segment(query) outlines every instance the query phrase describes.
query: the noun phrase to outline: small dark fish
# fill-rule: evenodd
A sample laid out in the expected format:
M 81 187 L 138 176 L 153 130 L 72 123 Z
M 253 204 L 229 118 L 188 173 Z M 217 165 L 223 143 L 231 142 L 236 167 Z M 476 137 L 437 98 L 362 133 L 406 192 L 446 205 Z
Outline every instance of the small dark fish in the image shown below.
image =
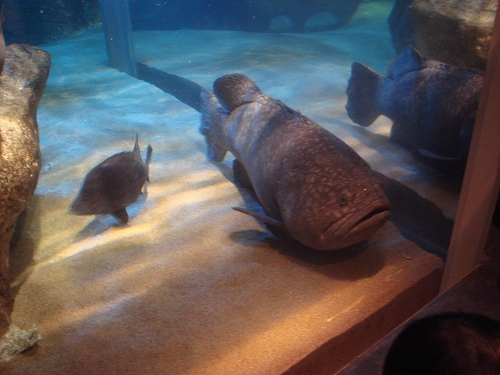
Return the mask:
M 268 227 L 309 247 L 320 250 L 337 250 L 365 240 L 375 233 L 389 219 L 389 204 L 382 192 L 381 182 L 374 174 L 367 163 L 352 149 L 335 136 L 306 117 L 288 107 L 279 101 L 265 95 L 248 76 L 233 74 L 216 79 L 213 93 L 206 89 L 202 94 L 202 122 L 199 131 L 206 136 L 209 158 L 215 161 L 222 161 L 227 151 L 231 152 L 236 158 L 234 165 L 234 176 L 237 181 L 252 186 L 266 214 L 260 214 L 241 207 L 236 210 L 253 216 L 263 221 Z
M 359 62 L 352 63 L 352 70 L 346 92 L 348 98 L 346 106 L 347 113 L 353 122 L 362 126 L 370 126 L 381 114 L 392 120 L 391 139 L 406 148 L 418 154 L 429 161 L 465 163 L 471 140 L 483 79 L 483 75 L 475 71 L 450 66 L 421 56 L 415 49 L 410 47 L 401 54 L 389 68 L 387 76 L 384 77 Z
M 147 151 L 146 162 L 142 161 L 137 134 L 135 144 L 133 151 L 118 153 L 108 158 L 93 168 L 86 176 L 81 189 L 77 197 L 72 204 L 70 212 L 79 215 L 88 215 L 111 214 L 123 223 L 126 224 L 129 220 L 126 207 L 136 201 L 141 192 L 142 188 L 146 181 L 149 181 L 149 165 L 152 153 L 152 147 L 148 146 Z
M 3 26 L 4 18 L 3 11 L 5 3 L 4 3 L 0 11 L 0 75 L 3 71 L 5 61 L 6 51 L 5 41 L 3 33 Z

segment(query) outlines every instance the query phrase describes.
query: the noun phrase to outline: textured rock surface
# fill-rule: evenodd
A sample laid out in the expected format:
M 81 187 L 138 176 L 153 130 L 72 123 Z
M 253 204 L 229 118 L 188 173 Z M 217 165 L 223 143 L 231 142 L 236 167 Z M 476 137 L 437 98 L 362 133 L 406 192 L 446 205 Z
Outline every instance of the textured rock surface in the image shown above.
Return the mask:
M 25 207 L 33 195 L 37 183 L 41 165 L 38 132 L 38 126 L 36 117 L 37 107 L 42 95 L 48 76 L 50 65 L 50 56 L 48 52 L 29 45 L 11 45 L 7 47 L 4 70 L 0 77 L 0 336 L 4 334 L 8 327 L 8 318 L 11 311 L 13 302 L 9 292 L 8 263 L 10 240 L 19 214 Z
M 34 327 L 26 332 L 13 324 L 11 324 L 8 332 L 0 341 L 0 362 L 7 362 L 13 359 L 16 354 L 20 353 L 34 345 L 38 342 L 41 338 L 36 327 Z
M 471 1 L 467 0 L 415 0 L 410 7 L 412 25 L 414 32 L 414 45 L 426 57 L 452 65 L 484 71 L 498 0 Z

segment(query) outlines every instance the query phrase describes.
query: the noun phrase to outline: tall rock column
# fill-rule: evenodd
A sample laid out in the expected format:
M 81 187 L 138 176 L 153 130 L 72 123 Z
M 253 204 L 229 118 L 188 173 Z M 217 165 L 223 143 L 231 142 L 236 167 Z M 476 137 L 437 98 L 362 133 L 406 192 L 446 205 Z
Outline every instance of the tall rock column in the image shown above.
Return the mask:
M 29 45 L 13 44 L 6 47 L 6 56 L 4 69 L 0 76 L 0 338 L 6 333 L 9 325 L 9 318 L 13 305 L 13 300 L 10 294 L 10 286 L 8 276 L 8 266 L 10 241 L 19 213 L 25 208 L 32 197 L 36 187 L 41 166 L 41 156 L 40 151 L 37 118 L 37 108 L 45 87 L 49 72 L 50 64 L 50 54 L 43 50 Z

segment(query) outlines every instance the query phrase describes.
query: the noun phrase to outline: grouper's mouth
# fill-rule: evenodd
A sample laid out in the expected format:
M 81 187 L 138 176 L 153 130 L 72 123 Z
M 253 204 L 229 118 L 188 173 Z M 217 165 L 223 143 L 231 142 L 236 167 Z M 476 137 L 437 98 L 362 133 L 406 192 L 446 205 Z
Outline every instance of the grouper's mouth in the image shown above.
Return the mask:
M 369 238 L 388 221 L 390 216 L 389 203 L 385 198 L 379 198 L 360 209 L 343 218 L 332 223 L 324 233 L 324 242 L 329 245 L 329 250 L 336 250 L 350 246 Z

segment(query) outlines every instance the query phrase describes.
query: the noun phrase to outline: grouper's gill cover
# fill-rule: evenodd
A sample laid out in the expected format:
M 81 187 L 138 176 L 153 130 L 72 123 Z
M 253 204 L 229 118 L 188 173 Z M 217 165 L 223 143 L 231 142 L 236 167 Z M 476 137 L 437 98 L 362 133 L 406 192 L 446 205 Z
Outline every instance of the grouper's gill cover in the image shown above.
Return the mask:
M 288 107 L 281 102 L 265 95 L 248 76 L 234 74 L 218 78 L 214 84 L 215 95 L 207 89 L 203 94 L 202 122 L 200 130 L 207 140 L 209 158 L 216 157 L 221 161 L 227 150 L 236 156 L 235 177 L 247 175 L 242 179 L 250 182 L 266 214 L 262 214 L 243 208 L 236 209 L 264 221 L 269 226 L 277 227 L 289 236 L 309 247 L 320 250 L 335 250 L 346 247 L 367 239 L 375 233 L 389 218 L 389 204 L 382 191 L 381 183 L 364 160 L 342 141 L 306 117 Z

